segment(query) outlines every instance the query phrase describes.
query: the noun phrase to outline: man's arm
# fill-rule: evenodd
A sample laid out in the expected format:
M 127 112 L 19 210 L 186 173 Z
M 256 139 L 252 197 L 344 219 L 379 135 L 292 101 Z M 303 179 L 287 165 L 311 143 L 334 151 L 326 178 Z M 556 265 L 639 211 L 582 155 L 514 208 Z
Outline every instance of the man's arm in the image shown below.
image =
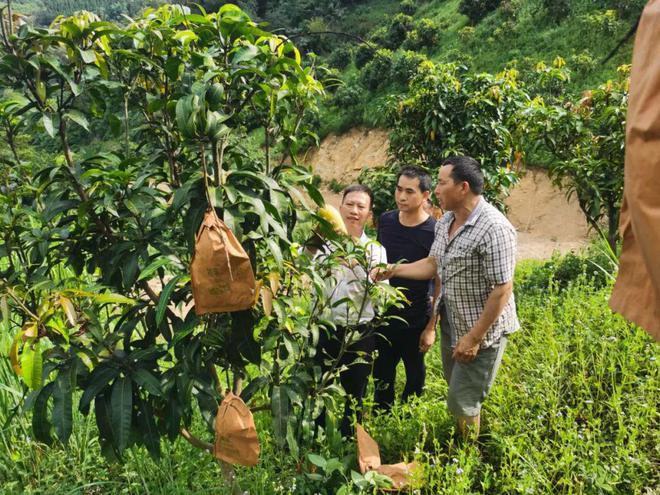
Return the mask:
M 439 296 L 441 288 L 441 281 L 436 272 L 434 284 L 434 293 L 432 298 L 431 311 L 431 315 L 428 323 L 420 336 L 419 343 L 419 351 L 423 353 L 427 352 L 434 343 L 436 339 L 436 323 L 437 319 L 436 306 L 437 300 Z
M 468 333 L 459 339 L 453 353 L 453 358 L 460 362 L 469 362 L 473 360 L 478 352 L 480 344 L 489 329 L 502 313 L 511 296 L 513 289 L 513 280 L 503 284 L 495 285 L 486 302 L 483 310 L 478 320 Z
M 407 263 L 396 265 L 388 265 L 386 269 L 376 268 L 370 273 L 373 280 L 386 280 L 393 277 L 417 280 L 429 280 L 433 278 L 437 272 L 437 267 L 435 257 L 427 257 L 412 263 Z

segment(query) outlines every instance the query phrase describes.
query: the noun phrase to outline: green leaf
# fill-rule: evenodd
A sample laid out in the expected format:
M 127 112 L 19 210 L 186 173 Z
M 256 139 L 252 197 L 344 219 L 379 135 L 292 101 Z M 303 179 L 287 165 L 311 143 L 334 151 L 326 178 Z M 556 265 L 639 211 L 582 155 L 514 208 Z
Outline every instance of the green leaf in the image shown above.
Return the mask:
M 131 377 L 138 385 L 146 390 L 151 394 L 157 396 L 162 396 L 163 392 L 159 380 L 151 373 L 145 369 L 139 368 L 133 372 Z
M 183 30 L 176 33 L 173 38 L 182 42 L 183 45 L 185 46 L 192 42 L 197 40 L 198 36 L 194 32 L 190 30 Z
M 53 421 L 56 433 L 59 439 L 63 444 L 67 443 L 72 431 L 73 416 L 72 409 L 72 398 L 73 390 L 72 375 L 75 380 L 75 366 L 61 369 L 54 383 L 55 385 L 53 392 L 54 403 L 53 412 Z
M 120 374 L 118 369 L 107 364 L 102 364 L 94 369 L 89 378 L 89 383 L 85 389 L 79 403 L 79 409 L 83 414 L 87 414 L 91 401 L 113 380 Z
M 180 262 L 175 258 L 171 256 L 160 256 L 155 259 L 145 268 L 141 271 L 139 276 L 138 281 L 146 279 L 150 277 L 160 268 L 164 266 L 168 266 L 172 265 L 178 268 L 183 268 Z
M 156 325 L 159 326 L 162 321 L 166 311 L 172 293 L 176 287 L 177 284 L 183 275 L 179 274 L 170 280 L 163 289 L 160 294 L 158 304 L 156 308 Z
M 54 137 L 55 133 L 53 124 L 52 119 L 49 114 L 43 114 L 42 117 L 42 122 L 46 131 L 50 137 Z
M 89 132 L 89 124 L 87 118 L 80 112 L 76 110 L 71 110 L 65 114 L 68 118 L 74 122 L 82 128 L 88 132 Z
M 23 371 L 23 378 L 27 386 L 31 389 L 35 390 L 40 388 L 42 384 L 43 361 L 39 341 L 32 341 L 34 342 L 29 342 L 25 345 L 21 354 L 21 367 Z
M 80 89 L 77 84 L 73 80 L 71 74 L 67 73 L 58 60 L 54 56 L 48 55 L 42 55 L 42 59 L 46 64 L 50 65 L 53 70 L 63 79 L 67 82 L 74 96 L 78 96 L 80 93 Z
M 153 460 L 158 460 L 160 457 L 160 435 L 155 424 L 153 408 L 150 403 L 143 400 L 138 404 L 138 411 L 137 422 L 142 438 L 144 444 Z
M 49 445 L 52 443 L 52 438 L 50 432 L 51 424 L 48 418 L 48 402 L 52 394 L 54 383 L 51 382 L 42 388 L 38 393 L 34 402 L 32 420 L 32 427 L 35 438 L 40 442 Z
M 314 454 L 310 453 L 309 455 L 308 453 L 308 458 L 311 463 L 320 468 L 325 470 L 327 463 L 326 459 L 319 455 Z
M 274 239 L 270 238 L 266 238 L 266 242 L 269 248 L 270 253 L 276 261 L 279 266 L 282 266 L 284 262 L 282 253 L 279 245 Z
M 132 304 L 136 302 L 132 299 L 127 297 L 119 294 L 109 293 L 103 293 L 101 294 L 94 294 L 93 298 L 96 303 L 102 304 L 106 303 L 125 304 Z
M 79 50 L 80 55 L 83 62 L 87 64 L 91 64 L 96 63 L 96 52 L 93 50 Z
M 241 399 L 246 403 L 250 401 L 253 396 L 269 383 L 269 379 L 265 376 L 258 376 L 250 381 L 250 382 L 242 391 L 240 395 Z
M 116 379 L 112 388 L 111 404 L 112 416 L 112 426 L 115 437 L 115 443 L 120 452 L 124 450 L 128 445 L 132 419 L 132 380 L 128 377 L 124 376 Z
M 238 64 L 242 62 L 250 60 L 256 57 L 259 53 L 258 48 L 254 45 L 251 44 L 238 49 L 235 55 L 232 59 L 232 64 Z
M 272 420 L 273 426 L 273 432 L 275 437 L 276 443 L 280 448 L 284 447 L 286 440 L 287 426 L 287 422 L 289 414 L 289 399 L 284 386 L 274 386 L 271 399 Z

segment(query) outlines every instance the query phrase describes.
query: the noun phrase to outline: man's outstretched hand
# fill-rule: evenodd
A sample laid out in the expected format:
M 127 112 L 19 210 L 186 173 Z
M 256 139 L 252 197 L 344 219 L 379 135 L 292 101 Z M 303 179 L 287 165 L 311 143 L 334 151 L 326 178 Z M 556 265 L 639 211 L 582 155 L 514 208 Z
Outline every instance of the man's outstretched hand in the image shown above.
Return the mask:
M 394 266 L 389 264 L 379 267 L 373 268 L 370 272 L 370 278 L 375 282 L 379 282 L 385 280 L 389 280 L 393 276 L 394 270 Z

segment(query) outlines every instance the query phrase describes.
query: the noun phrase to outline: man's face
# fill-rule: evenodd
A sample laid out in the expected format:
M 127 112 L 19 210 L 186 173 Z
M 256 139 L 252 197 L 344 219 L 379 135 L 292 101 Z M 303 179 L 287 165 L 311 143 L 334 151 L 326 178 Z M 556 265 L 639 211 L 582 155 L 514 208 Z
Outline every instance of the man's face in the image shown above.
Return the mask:
M 442 209 L 446 211 L 451 211 L 456 209 L 465 197 L 469 188 L 465 182 L 456 183 L 450 175 L 454 165 L 445 165 L 440 167 L 438 174 L 438 181 L 435 190 L 435 194 Z
M 363 230 L 371 212 L 370 197 L 366 192 L 356 191 L 347 194 L 344 198 L 340 207 L 340 213 L 345 224 L 349 230 Z
M 414 211 L 420 208 L 426 201 L 430 195 L 430 191 L 422 192 L 420 188 L 420 180 L 417 178 L 413 178 L 402 175 L 398 180 L 395 193 L 395 199 L 398 209 L 403 212 Z

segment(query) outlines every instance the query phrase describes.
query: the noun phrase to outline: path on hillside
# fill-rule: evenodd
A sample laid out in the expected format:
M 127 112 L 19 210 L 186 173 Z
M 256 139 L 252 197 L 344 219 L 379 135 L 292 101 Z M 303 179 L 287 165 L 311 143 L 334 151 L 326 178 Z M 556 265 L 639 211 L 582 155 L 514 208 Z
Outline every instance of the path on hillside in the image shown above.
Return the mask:
M 508 217 L 518 231 L 518 259 L 542 259 L 549 258 L 555 250 L 564 253 L 584 247 L 589 242 L 589 228 L 575 200 L 568 201 L 564 193 L 553 186 L 544 170 L 531 168 L 525 174 L 517 186 L 513 188 L 506 202 L 509 208 Z M 387 156 L 388 139 L 386 131 L 375 129 L 353 129 L 342 136 L 331 135 L 325 138 L 318 149 L 311 150 L 305 160 L 311 164 L 315 174 L 319 175 L 323 182 L 322 192 L 327 202 L 338 207 L 340 200 L 339 196 L 328 189 L 327 184 L 334 179 L 343 185 L 355 181 L 361 169 L 381 166 L 385 163 Z

